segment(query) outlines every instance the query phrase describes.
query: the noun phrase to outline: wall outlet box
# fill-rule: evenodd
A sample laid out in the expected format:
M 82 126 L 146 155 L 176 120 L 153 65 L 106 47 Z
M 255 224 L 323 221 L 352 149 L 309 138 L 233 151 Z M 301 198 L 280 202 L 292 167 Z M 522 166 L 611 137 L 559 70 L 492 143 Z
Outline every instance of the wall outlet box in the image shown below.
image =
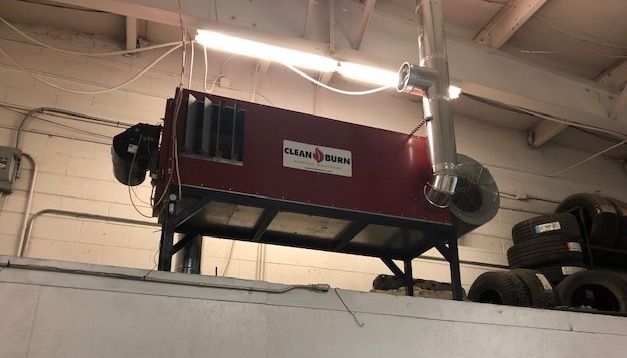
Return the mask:
M 0 146 L 0 192 L 8 194 L 12 192 L 22 155 L 21 150 L 13 147 Z
M 223 88 L 230 88 L 231 84 L 231 80 L 227 77 L 224 76 L 219 79 L 219 86 Z

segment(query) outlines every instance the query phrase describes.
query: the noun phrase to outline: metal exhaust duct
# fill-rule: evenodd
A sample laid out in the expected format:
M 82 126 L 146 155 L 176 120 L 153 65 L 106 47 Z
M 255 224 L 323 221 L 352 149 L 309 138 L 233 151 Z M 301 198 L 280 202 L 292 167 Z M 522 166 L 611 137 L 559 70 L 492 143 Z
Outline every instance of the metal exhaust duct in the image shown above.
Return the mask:
M 429 141 L 429 156 L 434 174 L 431 181 L 425 186 L 424 191 L 427 200 L 434 205 L 440 207 L 447 207 L 456 188 L 458 176 L 456 148 L 454 126 L 449 103 L 449 74 L 441 0 L 417 0 L 417 13 L 419 17 L 419 36 L 418 41 L 420 66 L 437 71 L 439 75 L 433 82 L 427 93 L 427 96 L 422 98 L 424 117 Z

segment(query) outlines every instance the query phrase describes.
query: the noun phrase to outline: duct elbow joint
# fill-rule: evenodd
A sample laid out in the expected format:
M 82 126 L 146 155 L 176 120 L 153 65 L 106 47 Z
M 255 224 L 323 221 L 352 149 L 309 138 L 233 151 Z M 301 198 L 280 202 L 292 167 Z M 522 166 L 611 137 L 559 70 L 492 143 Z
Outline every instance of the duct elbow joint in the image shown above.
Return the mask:
M 431 181 L 425 185 L 424 192 L 426 199 L 433 205 L 442 208 L 448 207 L 456 188 L 458 179 L 457 166 L 453 163 L 445 163 L 447 164 L 444 169 L 435 172 Z

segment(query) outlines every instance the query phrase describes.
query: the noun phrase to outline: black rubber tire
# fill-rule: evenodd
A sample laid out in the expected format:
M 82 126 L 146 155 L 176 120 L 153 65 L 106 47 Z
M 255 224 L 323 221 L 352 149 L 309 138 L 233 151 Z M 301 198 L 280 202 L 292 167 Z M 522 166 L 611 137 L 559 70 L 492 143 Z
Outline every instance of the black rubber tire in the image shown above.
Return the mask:
M 614 205 L 616 209 L 619 216 L 619 233 L 614 243 L 614 248 L 621 250 L 627 250 L 627 203 L 617 199 L 608 198 Z M 625 259 L 627 262 L 627 257 Z
M 568 262 L 583 262 L 583 251 L 571 251 L 569 244 L 572 248 L 572 243 L 577 243 L 581 247 L 578 237 L 567 237 L 559 235 L 553 235 L 526 241 L 526 242 L 510 247 L 507 252 L 508 261 L 511 268 L 528 268 L 533 269 L 546 266 L 553 266 Z
M 622 312 L 627 313 L 627 281 L 617 274 L 607 271 L 585 271 L 571 275 L 562 281 L 557 287 L 557 291 L 562 305 L 573 307 L 579 307 L 584 304 L 600 310 Z M 595 297 L 593 301 L 584 302 L 583 296 L 589 296 L 587 291 L 592 292 Z M 608 296 L 611 298 L 600 299 L 599 296 Z
M 587 267 L 583 263 L 579 262 L 580 263 L 564 263 L 559 266 L 553 266 L 538 268 L 537 270 L 545 276 L 554 286 L 558 285 L 561 281 L 570 275 L 579 272 L 577 270 L 587 270 Z
M 553 307 L 556 305 L 556 298 L 557 296 L 551 283 L 546 279 L 548 283 L 548 289 L 542 282 L 538 275 L 544 275 L 540 272 L 528 269 L 516 269 L 511 271 L 515 275 L 520 279 L 527 288 L 531 301 L 531 306 L 540 308 Z
M 478 277 L 472 285 L 468 293 L 468 299 L 475 302 L 500 304 L 514 306 L 531 306 L 531 299 L 526 287 L 518 277 L 510 272 L 485 272 Z
M 378 290 L 390 290 L 397 289 L 405 285 L 404 284 L 401 279 L 400 279 L 394 275 L 379 274 L 373 281 L 373 289 Z
M 613 203 L 606 198 L 599 195 L 591 194 L 575 194 L 568 197 L 561 202 L 556 209 L 556 213 L 565 213 L 582 206 L 584 214 L 584 219 L 588 234 L 590 244 L 606 247 L 612 247 L 619 234 L 620 226 L 619 216 Z
M 581 234 L 578 222 L 574 215 L 567 213 L 561 213 L 557 214 L 539 216 L 521 222 L 513 226 L 512 231 L 512 237 L 515 245 L 540 237 L 558 234 L 573 236 L 580 236 Z M 559 223 L 560 227 L 559 229 L 541 232 L 535 229 L 540 225 L 549 224 L 551 223 Z

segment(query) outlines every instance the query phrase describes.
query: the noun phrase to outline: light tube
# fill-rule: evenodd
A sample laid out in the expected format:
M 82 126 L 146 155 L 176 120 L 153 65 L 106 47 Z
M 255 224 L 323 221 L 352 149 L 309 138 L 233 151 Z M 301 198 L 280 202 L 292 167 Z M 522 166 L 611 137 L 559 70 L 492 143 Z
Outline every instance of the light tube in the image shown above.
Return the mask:
M 249 57 L 257 58 L 269 61 L 288 64 L 297 67 L 323 72 L 333 72 L 337 69 L 338 61 L 328 57 L 308 53 L 241 38 L 206 30 L 197 30 L 196 41 L 200 44 L 212 49 Z
M 224 34 L 208 30 L 198 30 L 195 41 L 208 48 L 229 53 L 290 65 L 296 67 L 322 72 L 337 72 L 344 77 L 350 79 L 366 83 L 393 88 L 397 87 L 398 79 L 398 72 L 391 71 L 355 63 L 338 61 L 330 57 L 304 52 Z M 454 86 L 449 86 L 449 99 L 457 99 L 461 93 L 461 88 Z

